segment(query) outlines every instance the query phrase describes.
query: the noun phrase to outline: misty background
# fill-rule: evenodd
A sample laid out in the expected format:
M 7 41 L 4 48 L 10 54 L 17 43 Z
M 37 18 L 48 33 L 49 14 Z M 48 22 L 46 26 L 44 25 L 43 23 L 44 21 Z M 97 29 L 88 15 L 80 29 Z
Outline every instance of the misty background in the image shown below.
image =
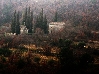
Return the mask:
M 65 22 L 69 20 L 74 25 L 85 25 L 93 27 L 94 25 L 94 29 L 97 29 L 98 27 L 99 15 L 98 11 L 99 13 L 99 4 L 98 6 L 99 1 L 95 0 L 1 0 L 0 3 L 0 25 L 2 25 L 6 23 L 11 23 L 13 14 L 15 10 L 19 11 L 20 13 L 20 21 L 22 18 L 23 13 L 24 15 L 25 8 L 30 6 L 31 8 L 32 11 L 33 9 L 34 20 L 35 18 L 35 16 L 38 15 L 38 14 L 41 10 L 42 7 L 44 10 L 44 14 L 48 15 L 47 16 L 48 22 L 51 22 L 52 21 L 56 11 L 58 12 L 58 21 L 63 21 Z

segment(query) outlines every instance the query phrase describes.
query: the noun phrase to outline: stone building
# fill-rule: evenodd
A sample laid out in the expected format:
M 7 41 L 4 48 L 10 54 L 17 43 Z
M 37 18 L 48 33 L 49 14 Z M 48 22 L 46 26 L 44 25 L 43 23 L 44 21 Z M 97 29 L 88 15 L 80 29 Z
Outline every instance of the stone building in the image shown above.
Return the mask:
M 49 23 L 49 34 L 58 32 L 62 31 L 65 26 L 65 23 L 63 22 L 53 22 Z
M 25 25 L 20 25 L 20 34 L 27 34 L 28 32 L 28 30 Z

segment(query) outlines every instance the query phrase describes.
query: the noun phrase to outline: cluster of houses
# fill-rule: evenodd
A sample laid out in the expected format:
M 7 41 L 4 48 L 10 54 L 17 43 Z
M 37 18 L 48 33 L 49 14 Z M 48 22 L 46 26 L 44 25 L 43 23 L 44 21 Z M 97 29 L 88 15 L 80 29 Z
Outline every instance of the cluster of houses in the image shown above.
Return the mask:
M 62 31 L 65 26 L 65 23 L 63 22 L 52 22 L 48 24 L 49 29 L 48 27 L 49 34 L 58 32 Z M 28 30 L 25 25 L 20 25 L 20 32 L 21 36 L 23 34 L 28 34 Z M 2 29 L 0 30 L 2 30 L 1 33 L 3 31 L 4 32 L 4 28 L 7 29 L 5 28 L 10 28 L 11 30 L 11 26 L 4 25 Z M 39 33 L 43 31 L 39 28 L 38 27 L 35 31 L 35 33 Z M 15 33 L 13 34 L 14 33 L 9 33 L 7 32 L 9 31 L 5 32 L 5 35 L 17 35 Z

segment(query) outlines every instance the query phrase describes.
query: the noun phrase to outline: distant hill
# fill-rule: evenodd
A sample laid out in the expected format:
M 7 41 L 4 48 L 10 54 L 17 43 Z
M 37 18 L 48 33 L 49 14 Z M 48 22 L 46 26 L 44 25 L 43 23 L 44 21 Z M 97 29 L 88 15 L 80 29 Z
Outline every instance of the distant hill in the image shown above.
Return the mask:
M 11 21 L 12 16 L 14 11 L 16 10 L 21 12 L 20 17 L 21 17 L 24 12 L 26 7 L 30 6 L 34 13 L 34 18 L 41 10 L 42 7 L 44 10 L 44 12 L 47 16 L 49 22 L 52 21 L 56 11 L 58 12 L 58 20 L 61 21 L 65 21 L 70 20 L 73 24 L 74 25 L 86 25 L 90 26 L 91 24 L 91 26 L 95 25 L 96 26 L 95 29 L 97 28 L 99 19 L 98 16 L 99 18 L 99 4 L 98 0 L 1 0 L 0 5 L 0 25 L 4 24 L 5 23 L 10 23 Z

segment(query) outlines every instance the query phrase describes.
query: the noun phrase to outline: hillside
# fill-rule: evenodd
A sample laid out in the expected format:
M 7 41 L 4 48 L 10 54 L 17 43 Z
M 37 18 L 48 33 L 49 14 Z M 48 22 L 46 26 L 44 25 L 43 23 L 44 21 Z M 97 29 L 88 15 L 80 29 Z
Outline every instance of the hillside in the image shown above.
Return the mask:
M 70 22 L 74 25 L 85 25 L 86 27 L 86 24 L 89 28 L 89 26 L 93 28 L 94 25 L 94 29 L 97 29 L 98 28 L 98 24 L 99 18 L 98 19 L 99 13 L 98 14 L 99 10 L 99 2 L 95 0 L 83 0 L 85 1 L 81 0 L 60 0 L 62 1 L 58 0 L 2 0 L 0 3 L 0 25 L 4 24 L 5 23 L 10 23 L 11 21 L 12 15 L 15 10 L 19 11 L 21 12 L 20 17 L 21 17 L 24 12 L 26 7 L 30 6 L 31 8 L 32 11 L 33 9 L 34 19 L 35 17 L 41 10 L 42 7 L 44 10 L 44 12 L 47 16 L 49 22 L 52 21 L 56 11 L 58 12 L 58 21 L 68 21 L 66 20 L 72 21 Z

